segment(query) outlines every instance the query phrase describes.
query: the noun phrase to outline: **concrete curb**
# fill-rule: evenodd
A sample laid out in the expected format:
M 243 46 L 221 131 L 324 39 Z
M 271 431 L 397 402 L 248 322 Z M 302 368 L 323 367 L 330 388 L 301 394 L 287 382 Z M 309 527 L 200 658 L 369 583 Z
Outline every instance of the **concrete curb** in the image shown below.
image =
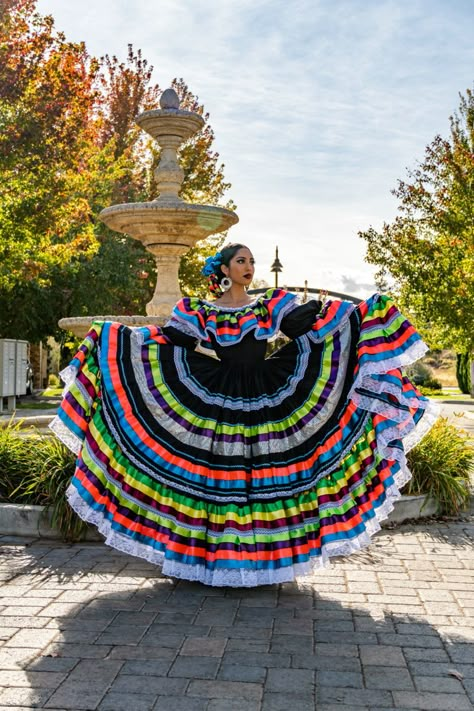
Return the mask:
M 35 505 L 26 505 L 2 503 L 0 507 L 0 535 L 19 536 L 61 540 L 61 533 L 51 525 L 51 514 L 47 512 L 45 506 Z M 394 504 L 394 509 L 388 518 L 382 524 L 382 528 L 397 523 L 401 523 L 406 520 L 427 517 L 436 513 L 436 504 L 433 500 L 427 501 L 425 496 L 403 496 Z M 104 541 L 102 537 L 94 526 L 89 526 L 84 541 Z
M 414 519 L 419 519 L 431 516 L 437 513 L 437 504 L 435 500 L 429 499 L 426 495 L 410 496 L 402 495 L 400 499 L 395 502 L 393 510 L 387 519 L 381 523 L 382 528 L 395 523 L 401 523 L 407 520 Z
M 22 416 L 14 416 L 14 423 L 20 427 L 20 429 L 26 429 L 31 427 L 40 428 L 44 428 L 48 426 L 50 422 L 54 419 L 55 413 L 51 414 L 20 417 Z M 8 426 L 11 418 L 2 417 L 0 420 L 0 428 L 4 428 Z
M 26 505 L 2 503 L 0 506 L 0 535 L 24 536 L 60 540 L 61 536 L 59 530 L 51 526 L 51 513 L 46 511 L 46 507 L 39 505 Z M 90 526 L 86 532 L 85 541 L 103 541 L 103 537 L 98 532 L 95 527 Z

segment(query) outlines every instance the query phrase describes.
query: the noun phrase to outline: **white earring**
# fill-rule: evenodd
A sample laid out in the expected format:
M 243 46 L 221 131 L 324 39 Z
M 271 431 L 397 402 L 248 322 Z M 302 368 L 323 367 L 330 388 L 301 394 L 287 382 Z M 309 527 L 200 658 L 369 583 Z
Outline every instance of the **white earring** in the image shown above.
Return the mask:
M 225 292 L 229 290 L 232 286 L 232 282 L 233 283 L 231 278 L 226 276 L 227 277 L 222 278 L 220 282 L 220 288 Z

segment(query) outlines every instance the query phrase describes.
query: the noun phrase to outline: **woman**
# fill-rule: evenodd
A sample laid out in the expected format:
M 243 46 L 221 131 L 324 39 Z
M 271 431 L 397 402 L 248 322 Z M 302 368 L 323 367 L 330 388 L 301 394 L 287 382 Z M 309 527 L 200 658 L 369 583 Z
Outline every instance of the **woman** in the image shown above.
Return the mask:
M 78 454 L 77 469 L 68 492 L 69 502 L 82 518 L 96 525 L 111 546 L 161 565 L 164 574 L 214 585 L 254 586 L 291 580 L 327 563 L 329 556 L 349 554 L 367 545 L 409 477 L 404 453 L 427 431 L 434 419 L 429 403 L 400 371 L 427 350 L 419 336 L 386 296 L 376 295 L 356 306 L 346 301 L 309 302 L 299 306 L 295 295 L 275 288 L 252 300 L 246 292 L 255 271 L 251 251 L 243 245 L 231 243 L 207 261 L 204 269 L 217 300 L 180 299 L 166 327 L 129 328 L 113 322 L 96 322 L 63 376 L 69 384 L 52 430 Z M 265 360 L 267 342 L 281 331 L 292 340 Z M 201 352 L 210 349 L 217 358 Z

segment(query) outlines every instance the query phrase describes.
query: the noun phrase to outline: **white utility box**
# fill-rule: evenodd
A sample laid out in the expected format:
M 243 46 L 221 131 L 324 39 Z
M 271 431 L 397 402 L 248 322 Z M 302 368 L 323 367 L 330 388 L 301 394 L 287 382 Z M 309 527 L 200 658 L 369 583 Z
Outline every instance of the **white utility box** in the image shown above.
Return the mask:
M 16 403 L 16 396 L 25 395 L 27 387 L 28 341 L 9 339 L 0 339 L 0 412 L 3 412 L 3 399 L 8 397 L 8 402 L 7 411 L 14 410 Z
M 27 391 L 27 379 L 28 357 L 28 341 L 20 340 L 16 340 L 16 389 L 15 396 L 26 395 Z
M 0 390 L 0 397 L 8 397 L 16 395 L 16 341 L 12 339 L 0 339 L 0 371 L 1 375 Z

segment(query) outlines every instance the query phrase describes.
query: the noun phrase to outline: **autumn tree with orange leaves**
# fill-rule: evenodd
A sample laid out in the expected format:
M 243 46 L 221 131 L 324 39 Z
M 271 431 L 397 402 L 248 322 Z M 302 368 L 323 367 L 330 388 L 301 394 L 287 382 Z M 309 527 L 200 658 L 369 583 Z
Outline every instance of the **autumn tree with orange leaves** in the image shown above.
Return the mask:
M 147 200 L 157 196 L 151 171 L 159 156 L 158 150 L 133 122 L 140 110 L 156 108 L 161 90 L 152 80 L 152 69 L 144 58 L 129 45 L 126 61 L 106 55 L 101 58 L 90 57 L 84 43 L 70 43 L 54 26 L 53 17 L 38 14 L 35 0 L 3 0 L 0 17 L 0 337 L 20 337 L 37 341 L 57 332 L 57 320 L 62 316 L 102 313 L 140 313 L 151 296 L 155 280 L 154 261 L 138 241 L 112 232 L 96 218 L 101 210 L 112 203 Z M 201 132 L 183 147 L 181 158 L 185 174 L 183 197 L 215 204 L 229 187 L 212 146 L 214 135 L 205 115 L 206 124 Z M 183 261 L 183 286 L 193 292 L 201 284 L 197 266 L 218 241 L 199 248 Z M 204 109 L 182 80 L 173 82 L 184 106 L 204 114 Z

